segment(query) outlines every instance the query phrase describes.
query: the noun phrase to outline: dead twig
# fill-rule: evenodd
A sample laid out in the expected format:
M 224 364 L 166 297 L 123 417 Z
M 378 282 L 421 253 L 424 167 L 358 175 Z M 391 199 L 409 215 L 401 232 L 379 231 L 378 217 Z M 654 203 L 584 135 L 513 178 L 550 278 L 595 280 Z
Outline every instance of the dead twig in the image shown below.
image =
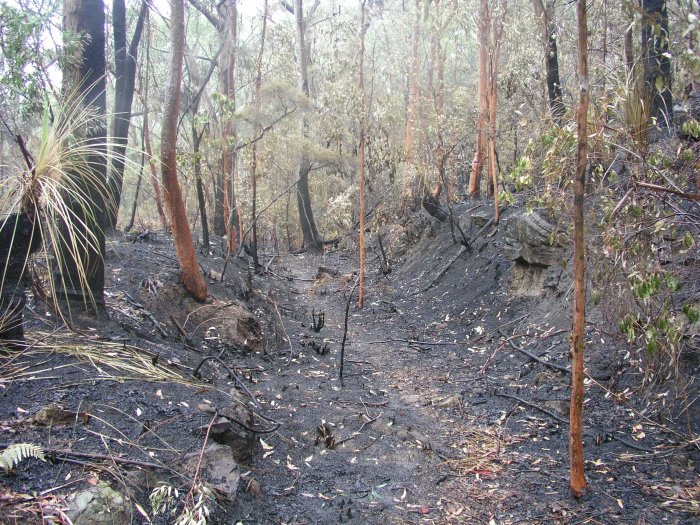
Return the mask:
M 350 305 L 352 300 L 353 295 L 359 283 L 359 279 L 355 281 L 347 300 L 345 312 L 344 327 L 343 339 L 342 339 L 340 356 L 339 377 L 342 386 L 344 386 L 343 372 L 344 366 L 344 362 L 345 346 L 347 341 L 348 323 Z

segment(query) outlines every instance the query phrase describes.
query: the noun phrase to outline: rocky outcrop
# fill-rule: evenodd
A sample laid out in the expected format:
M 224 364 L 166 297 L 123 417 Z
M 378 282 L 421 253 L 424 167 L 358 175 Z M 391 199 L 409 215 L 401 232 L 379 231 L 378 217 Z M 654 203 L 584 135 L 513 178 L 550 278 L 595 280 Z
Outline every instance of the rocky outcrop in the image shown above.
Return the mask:
M 562 247 L 557 241 L 557 228 L 536 212 L 529 213 L 519 213 L 508 218 L 505 236 L 505 253 L 510 259 L 524 262 L 531 265 L 550 266 L 558 262 L 562 255 Z

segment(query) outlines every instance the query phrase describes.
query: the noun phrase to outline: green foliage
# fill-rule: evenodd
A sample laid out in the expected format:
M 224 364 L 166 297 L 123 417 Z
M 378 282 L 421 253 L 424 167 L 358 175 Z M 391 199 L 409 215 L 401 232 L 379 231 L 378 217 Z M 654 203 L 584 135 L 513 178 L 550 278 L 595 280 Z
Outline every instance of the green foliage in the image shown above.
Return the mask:
M 681 129 L 682 133 L 687 136 L 695 140 L 700 139 L 700 123 L 695 119 L 690 119 L 683 123 Z
M 3 468 L 6 472 L 11 470 L 17 465 L 27 458 L 35 458 L 42 461 L 46 461 L 43 449 L 39 446 L 29 443 L 17 443 L 9 446 L 0 453 L 0 468 Z
M 150 493 L 149 498 L 153 515 L 164 515 L 168 510 L 172 512 L 177 500 L 179 497 L 179 491 L 174 487 L 168 484 L 164 483 L 157 487 Z
M 169 484 L 164 483 L 154 489 L 149 496 L 149 500 L 151 504 L 153 516 L 164 515 L 168 513 L 172 516 L 178 515 L 172 522 L 175 525 L 206 525 L 210 514 L 210 506 L 214 500 L 214 494 L 205 484 L 199 483 L 195 485 L 182 503 L 182 508 L 178 514 L 177 508 L 180 503 L 180 494 L 178 490 Z
M 700 309 L 697 307 L 689 304 L 685 304 L 682 308 L 683 313 L 685 314 L 691 324 L 697 323 L 700 319 Z

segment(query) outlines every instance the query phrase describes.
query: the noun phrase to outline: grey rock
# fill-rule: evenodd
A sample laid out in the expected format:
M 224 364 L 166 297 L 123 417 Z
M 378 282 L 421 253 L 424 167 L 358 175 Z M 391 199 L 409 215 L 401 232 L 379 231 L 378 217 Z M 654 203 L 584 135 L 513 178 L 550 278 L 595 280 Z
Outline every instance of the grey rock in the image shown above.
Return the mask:
M 505 245 L 504 249 L 506 256 L 513 260 L 520 260 L 532 265 L 550 266 L 556 263 L 562 256 L 562 248 L 556 240 L 556 228 L 536 211 L 531 213 L 519 213 L 508 218 L 505 236 Z
M 123 494 L 115 490 L 107 482 L 101 481 L 94 486 L 72 495 L 67 498 L 69 508 L 66 514 L 72 521 L 74 525 L 130 525 L 132 521 L 133 510 L 129 501 Z
M 235 498 L 236 493 L 240 479 L 240 470 L 238 464 L 233 457 L 231 447 L 212 443 L 205 448 L 202 457 L 200 475 L 207 485 L 228 495 L 231 499 Z M 185 463 L 186 472 L 195 473 L 199 461 L 200 451 L 186 456 Z

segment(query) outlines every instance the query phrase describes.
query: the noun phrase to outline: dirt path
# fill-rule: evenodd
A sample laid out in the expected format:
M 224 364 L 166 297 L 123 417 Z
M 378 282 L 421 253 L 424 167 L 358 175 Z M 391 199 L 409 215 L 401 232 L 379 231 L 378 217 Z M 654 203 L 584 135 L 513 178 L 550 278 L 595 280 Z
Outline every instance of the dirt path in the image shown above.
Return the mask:
M 305 257 L 290 257 L 281 264 L 281 271 L 295 280 L 288 296 L 279 299 L 286 312 L 297 314 L 287 318 L 287 333 L 296 345 L 304 340 L 306 347 L 276 374 L 261 382 L 261 395 L 275 401 L 276 417 L 285 425 L 278 438 L 271 441 L 261 477 L 263 498 L 270 501 L 256 507 L 266 510 L 265 521 L 291 523 L 382 523 L 470 521 L 486 523 L 499 512 L 500 503 L 508 497 L 496 475 L 507 463 L 502 422 L 489 421 L 489 415 L 465 411 L 460 386 L 471 371 L 468 360 L 457 355 L 460 345 L 418 345 L 401 342 L 416 334 L 406 332 L 407 322 L 389 302 L 377 301 L 360 313 L 351 307 L 345 368 L 345 387 L 338 381 L 339 351 L 346 302 L 351 286 L 347 281 L 351 265 L 346 260 Z M 308 328 L 310 310 L 325 313 L 325 326 L 317 337 Z M 338 277 L 315 279 L 319 265 L 339 270 Z M 311 340 L 323 347 L 327 342 L 331 352 L 323 356 L 310 348 Z M 476 346 L 469 351 L 484 354 L 485 348 Z M 452 467 L 445 462 L 454 459 Z

